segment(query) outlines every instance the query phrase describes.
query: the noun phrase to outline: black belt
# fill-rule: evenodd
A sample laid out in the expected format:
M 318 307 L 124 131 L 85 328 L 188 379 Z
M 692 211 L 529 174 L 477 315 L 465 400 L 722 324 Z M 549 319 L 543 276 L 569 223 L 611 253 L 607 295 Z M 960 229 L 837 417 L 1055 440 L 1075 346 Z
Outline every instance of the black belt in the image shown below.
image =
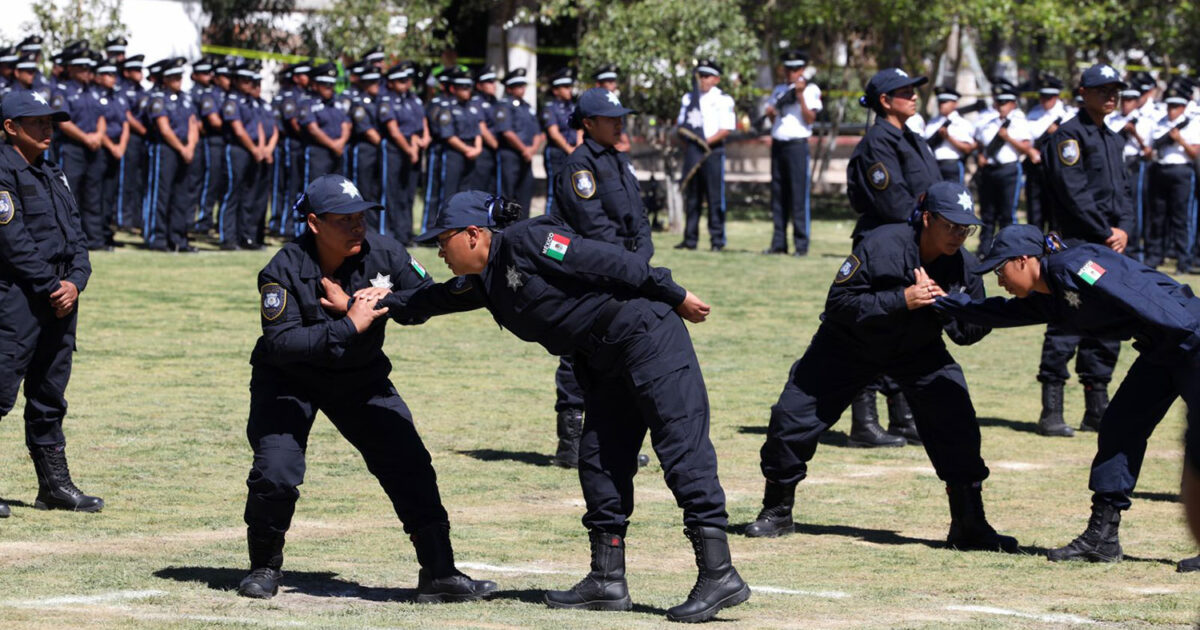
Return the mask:
M 771 142 L 782 145 L 787 145 L 801 143 L 807 143 L 809 140 L 809 138 L 803 138 L 784 140 L 775 139 L 773 138 Z M 715 146 L 720 146 L 718 145 L 712 145 Z

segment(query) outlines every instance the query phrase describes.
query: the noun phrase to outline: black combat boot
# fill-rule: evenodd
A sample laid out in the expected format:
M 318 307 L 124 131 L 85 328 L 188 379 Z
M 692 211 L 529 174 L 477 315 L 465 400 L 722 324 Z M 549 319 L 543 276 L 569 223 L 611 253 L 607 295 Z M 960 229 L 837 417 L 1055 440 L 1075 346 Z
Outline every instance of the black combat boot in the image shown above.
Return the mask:
M 874 391 L 865 389 L 859 392 L 852 402 L 852 426 L 848 441 L 848 446 L 863 448 L 890 447 L 899 447 L 906 445 L 906 438 L 890 435 L 880 427 L 876 404 L 876 395 Z
M 1079 559 L 1094 562 L 1117 562 L 1122 559 L 1123 553 L 1119 541 L 1119 526 L 1121 518 L 1120 510 L 1104 502 L 1094 502 L 1087 527 L 1083 533 L 1066 546 L 1048 551 L 1047 556 L 1049 560 L 1054 562 Z
M 576 408 L 568 408 L 557 413 L 557 427 L 558 445 L 556 453 L 553 458 L 553 464 L 565 468 L 578 468 L 579 447 L 583 423 L 583 410 Z
M 1188 558 L 1182 560 L 1177 563 L 1177 572 L 1183 573 L 1184 572 L 1191 572 L 1200 571 L 1200 556 Z
M 268 599 L 276 595 L 283 576 L 281 570 L 285 538 L 282 534 L 258 533 L 248 529 L 247 537 L 251 571 L 240 583 L 237 590 L 238 595 L 249 598 Z
M 889 425 L 887 431 L 890 435 L 897 436 L 904 438 L 908 444 L 921 445 L 922 443 L 916 427 L 912 411 L 906 399 L 902 393 L 897 393 L 887 397 L 887 404 L 889 416 Z
M 1044 436 L 1051 436 L 1072 437 L 1075 433 L 1073 429 L 1065 423 L 1063 416 L 1063 383 L 1056 383 L 1042 382 L 1042 410 L 1038 421 L 1037 432 Z
M 1018 541 L 1012 537 L 998 534 L 986 520 L 981 494 L 981 483 L 969 483 L 947 484 L 947 491 L 952 519 L 947 539 L 948 546 L 957 550 L 968 551 L 976 550 L 1014 553 L 1018 552 Z
M 52 446 L 33 446 L 30 450 L 39 484 L 39 490 L 34 504 L 35 508 L 44 510 L 60 509 L 84 512 L 100 512 L 104 506 L 103 500 L 97 497 L 86 495 L 73 484 L 68 467 L 64 443 Z
M 1102 417 L 1108 405 L 1108 397 L 1106 385 L 1102 384 L 1084 385 L 1085 404 L 1085 412 L 1080 427 L 1080 431 L 1098 431 Z
M 592 530 L 589 534 L 591 549 L 591 572 L 569 590 L 561 591 L 547 591 L 544 596 L 545 603 L 552 608 L 563 608 L 617 611 L 628 611 L 633 607 L 625 578 L 624 543 L 622 535 Z
M 783 484 L 767 480 L 765 486 L 764 497 L 762 501 L 763 507 L 755 521 L 746 527 L 745 533 L 746 537 L 776 537 L 792 533 L 794 529 L 792 514 L 794 502 L 795 483 Z
M 667 620 L 689 623 L 703 622 L 714 618 L 719 610 L 745 602 L 750 598 L 750 588 L 742 579 L 732 564 L 725 531 L 719 528 L 701 526 L 688 528 L 683 531 L 693 545 L 698 569 L 698 578 L 685 602 L 667 610 Z
M 448 523 L 433 523 L 422 528 L 411 535 L 418 561 L 421 566 L 419 573 L 417 603 L 429 603 L 474 601 L 490 596 L 497 590 L 497 583 L 486 580 L 473 580 L 456 569 L 450 540 Z

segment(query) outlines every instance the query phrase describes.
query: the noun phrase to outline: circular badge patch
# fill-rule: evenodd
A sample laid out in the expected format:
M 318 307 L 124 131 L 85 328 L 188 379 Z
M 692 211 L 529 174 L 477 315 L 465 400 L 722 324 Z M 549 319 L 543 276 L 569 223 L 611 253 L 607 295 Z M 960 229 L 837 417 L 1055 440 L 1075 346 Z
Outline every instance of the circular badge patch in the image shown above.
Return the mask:
M 1068 139 L 1059 143 L 1058 150 L 1059 157 L 1062 164 L 1068 166 L 1072 166 L 1077 163 L 1080 157 L 1080 152 L 1077 140 L 1073 139 Z
M 878 190 L 883 190 L 887 188 L 890 182 L 890 176 L 886 168 L 882 162 L 877 162 L 868 169 L 867 174 L 868 180 L 871 186 Z

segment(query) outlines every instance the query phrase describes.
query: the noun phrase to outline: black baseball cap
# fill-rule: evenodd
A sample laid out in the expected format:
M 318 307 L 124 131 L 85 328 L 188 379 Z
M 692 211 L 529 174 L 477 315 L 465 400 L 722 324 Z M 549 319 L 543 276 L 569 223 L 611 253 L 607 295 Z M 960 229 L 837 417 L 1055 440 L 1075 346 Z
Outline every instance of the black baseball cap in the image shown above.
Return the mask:
M 352 214 L 380 207 L 378 203 L 364 199 L 355 184 L 339 174 L 328 174 L 317 178 L 308 185 L 295 207 L 301 217 L 311 213 L 319 215 L 326 214 Z
M 31 90 L 11 91 L 0 104 L 0 121 L 27 117 L 48 116 L 55 122 L 62 122 L 70 120 L 70 116 L 66 111 L 57 110 L 50 106 L 46 98 L 39 92 Z
M 426 231 L 415 238 L 416 242 L 430 242 L 446 231 L 474 226 L 481 227 L 490 227 L 496 224 L 492 214 L 496 204 L 503 200 L 483 191 L 468 191 L 455 194 L 443 207 L 431 226 Z
M 988 254 L 972 271 L 978 274 L 982 274 L 991 271 L 1009 259 L 1022 256 L 1040 256 L 1045 253 L 1046 237 L 1037 226 L 1026 224 L 1012 224 L 1001 229 L 994 238 Z

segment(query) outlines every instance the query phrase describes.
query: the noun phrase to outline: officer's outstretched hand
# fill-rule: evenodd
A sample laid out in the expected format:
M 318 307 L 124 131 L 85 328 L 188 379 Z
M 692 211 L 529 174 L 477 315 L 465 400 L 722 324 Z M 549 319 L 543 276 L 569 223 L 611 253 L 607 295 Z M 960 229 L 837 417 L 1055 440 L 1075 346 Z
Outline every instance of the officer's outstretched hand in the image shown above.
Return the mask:
M 909 310 L 913 310 L 927 306 L 934 303 L 937 297 L 946 295 L 939 285 L 930 278 L 923 268 L 916 268 L 914 272 L 915 283 L 904 290 L 906 305 Z
M 678 314 L 689 322 L 696 323 L 700 323 L 704 321 L 711 311 L 711 307 L 691 292 L 687 291 L 685 298 L 675 309 Z
M 387 307 L 375 308 L 379 298 L 373 297 L 368 297 L 361 299 L 356 299 L 349 309 L 347 315 L 350 319 L 359 333 L 366 331 L 375 320 L 386 315 L 389 309 Z
M 59 288 L 49 295 L 50 304 L 54 310 L 57 318 L 63 318 L 70 314 L 75 308 L 79 293 L 78 289 L 74 283 L 67 281 L 62 281 Z
M 326 277 L 321 277 L 321 284 L 324 296 L 320 298 L 320 302 L 321 306 L 331 313 L 337 315 L 343 315 L 347 313 L 349 309 L 349 297 L 340 285 Z

